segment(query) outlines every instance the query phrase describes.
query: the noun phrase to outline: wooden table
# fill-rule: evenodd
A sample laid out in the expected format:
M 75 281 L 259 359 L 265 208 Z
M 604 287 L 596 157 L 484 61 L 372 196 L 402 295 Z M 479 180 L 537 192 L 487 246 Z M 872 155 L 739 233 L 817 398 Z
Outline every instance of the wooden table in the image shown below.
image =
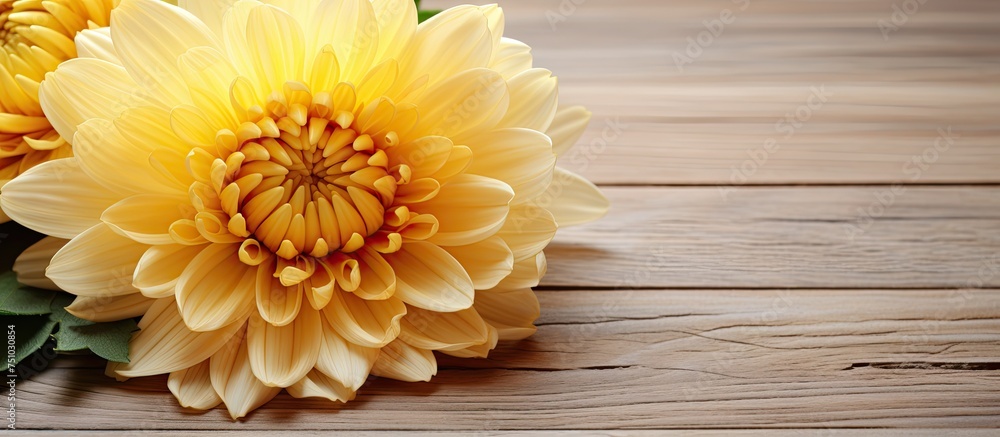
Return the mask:
M 601 184 L 614 205 L 611 214 L 593 225 L 562 230 L 548 251 L 550 267 L 539 294 L 543 310 L 537 335 L 525 341 L 501 346 L 487 361 L 445 359 L 431 383 L 409 384 L 373 379 L 350 405 L 297 400 L 283 394 L 242 422 L 232 423 L 223 409 L 198 414 L 179 409 L 161 377 L 115 383 L 103 376 L 100 361 L 84 358 L 59 359 L 50 370 L 20 384 L 19 427 L 50 430 L 257 430 L 393 430 L 456 431 L 459 435 L 507 430 L 729 430 L 781 428 L 787 433 L 851 434 L 849 428 L 972 428 L 1000 426 L 1000 125 L 1000 4 L 994 0 L 779 1 L 775 0 L 504 0 L 508 35 L 533 45 L 537 63 L 560 75 L 562 102 L 586 105 L 595 112 L 590 130 L 561 163 Z M 895 435 L 939 435 L 937 430 L 901 431 Z M 459 3 L 427 0 L 431 7 Z

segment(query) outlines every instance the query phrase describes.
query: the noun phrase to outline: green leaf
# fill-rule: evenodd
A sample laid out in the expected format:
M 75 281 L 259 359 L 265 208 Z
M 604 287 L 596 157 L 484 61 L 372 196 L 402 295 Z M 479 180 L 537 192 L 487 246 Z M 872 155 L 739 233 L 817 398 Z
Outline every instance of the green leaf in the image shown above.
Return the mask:
M 0 275 L 0 315 L 43 315 L 51 312 L 51 303 L 57 292 L 27 287 L 21 287 L 17 281 L 15 272 L 7 272 Z
M 56 335 L 58 347 L 63 350 L 65 340 L 75 346 L 82 345 L 97 355 L 110 361 L 121 362 L 125 363 L 129 362 L 129 342 L 134 332 L 139 329 L 133 318 L 119 321 L 79 326 L 70 326 L 68 331 L 62 327 Z
M 427 20 L 441 12 L 441 10 L 418 10 L 418 23 L 422 23 Z
M 61 352 L 77 351 L 88 349 L 99 356 L 110 361 L 123 362 L 129 362 L 128 345 L 132 333 L 139 329 L 133 318 L 114 322 L 96 323 L 76 317 L 66 311 L 64 307 L 72 303 L 73 298 L 69 295 L 59 295 L 52 302 L 50 317 L 60 325 L 54 336 L 57 342 L 56 351 Z
M 4 329 L 9 339 L 11 329 L 13 330 L 15 338 L 15 362 L 19 363 L 24 359 L 41 348 L 48 339 L 56 323 L 47 316 L 7 316 L 3 318 Z

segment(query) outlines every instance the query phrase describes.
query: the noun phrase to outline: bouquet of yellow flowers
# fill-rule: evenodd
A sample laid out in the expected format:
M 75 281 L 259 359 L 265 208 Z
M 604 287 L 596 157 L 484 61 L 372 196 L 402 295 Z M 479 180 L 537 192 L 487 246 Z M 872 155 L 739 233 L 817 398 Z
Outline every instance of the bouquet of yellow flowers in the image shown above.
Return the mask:
M 169 373 L 168 386 L 182 406 L 205 410 L 224 403 L 233 418 L 240 418 L 286 389 L 293 396 L 348 402 L 371 374 L 404 381 L 427 381 L 438 371 L 434 352 L 460 357 L 484 357 L 501 342 L 532 335 L 540 307 L 532 290 L 546 270 L 544 250 L 560 226 L 583 223 L 603 216 L 608 203 L 594 185 L 556 166 L 556 157 L 577 142 L 589 120 L 589 111 L 559 105 L 557 81 L 548 70 L 534 67 L 528 45 L 503 37 L 504 15 L 498 6 L 459 6 L 427 18 L 412 0 L 181 0 L 177 6 L 158 0 L 0 0 L 0 180 L 0 207 L 14 223 L 3 224 L 8 273 L 0 277 L 0 311 L 34 327 L 20 358 L 50 341 L 56 351 L 88 349 L 109 360 L 108 374 L 122 379 Z

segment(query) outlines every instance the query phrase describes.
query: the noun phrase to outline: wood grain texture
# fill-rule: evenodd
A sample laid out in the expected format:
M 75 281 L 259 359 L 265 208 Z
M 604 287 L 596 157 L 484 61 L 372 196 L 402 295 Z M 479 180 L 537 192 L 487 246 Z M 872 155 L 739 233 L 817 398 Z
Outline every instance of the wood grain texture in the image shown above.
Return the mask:
M 554 243 L 546 250 L 549 267 L 543 286 L 640 288 L 645 287 L 774 288 L 929 288 L 1000 286 L 1000 190 L 989 188 L 949 187 L 898 187 L 896 195 L 890 186 L 864 187 L 743 187 L 728 191 L 712 187 L 624 187 L 604 189 L 614 206 L 608 216 L 593 224 L 560 230 Z
M 842 290 L 792 291 L 656 290 L 604 291 L 540 291 L 543 313 L 538 334 L 528 340 L 501 346 L 489 360 L 441 359 L 439 374 L 431 383 L 411 384 L 382 380 L 369 381 L 356 401 L 345 405 L 294 399 L 284 394 L 240 423 L 231 423 L 223 409 L 197 414 L 183 412 L 166 389 L 164 378 L 143 378 L 116 384 L 104 376 L 99 361 L 83 358 L 57 361 L 56 367 L 19 386 L 18 424 L 24 428 L 222 430 L 312 429 L 481 431 L 531 429 L 790 428 L 995 426 L 1000 398 L 1000 290 L 951 291 L 947 290 Z
M 560 78 L 561 99 L 564 104 L 584 104 L 594 112 L 594 121 L 578 147 L 561 160 L 561 164 L 604 184 L 683 184 L 885 183 L 898 182 L 945 183 L 996 182 L 1000 176 L 1000 55 L 1000 28 L 995 23 L 1000 14 L 1000 3 L 988 0 L 929 1 L 884 38 L 878 22 L 892 23 L 893 5 L 901 7 L 903 0 L 847 1 L 721 0 L 656 2 L 645 0 L 544 0 L 500 2 L 508 16 L 506 34 L 532 45 L 537 66 L 550 69 Z M 903 166 L 935 145 L 939 129 L 950 127 L 956 140 L 917 177 Z M 705 22 L 719 21 L 725 9 L 732 13 L 718 36 L 707 37 Z M 829 101 L 806 110 L 814 89 L 823 89 Z M 677 55 L 692 60 L 678 68 Z M 607 128 L 609 123 L 621 125 L 621 134 Z M 455 0 L 428 4 L 449 5 L 462 2 Z M 764 154 L 767 140 L 775 140 Z M 795 123 L 781 122 L 790 115 Z

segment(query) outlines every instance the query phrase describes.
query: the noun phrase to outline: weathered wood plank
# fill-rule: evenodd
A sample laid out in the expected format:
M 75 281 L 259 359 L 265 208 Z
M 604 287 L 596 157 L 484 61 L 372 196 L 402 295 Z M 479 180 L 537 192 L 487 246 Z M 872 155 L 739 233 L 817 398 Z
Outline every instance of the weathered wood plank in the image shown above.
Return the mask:
M 819 288 L 942 288 L 1000 286 L 1000 191 L 993 187 L 898 187 L 894 194 L 892 186 L 864 186 L 856 187 L 744 187 L 735 189 L 700 187 L 605 188 L 613 208 L 607 217 L 593 224 L 561 230 L 548 250 L 549 271 L 542 285 L 572 287 L 618 287 Z
M 20 428 L 179 430 L 216 429 L 241 430 L 293 429 L 493 431 L 527 429 L 798 428 L 877 427 L 985 427 L 1000 424 L 1000 290 L 833 290 L 795 291 L 767 290 L 630 290 L 622 291 L 540 291 L 543 311 L 539 332 L 527 341 L 504 345 L 488 360 L 442 359 L 438 376 L 428 384 L 406 384 L 383 380 L 370 381 L 356 401 L 345 405 L 298 400 L 282 395 L 241 423 L 232 423 L 221 409 L 202 414 L 183 413 L 166 389 L 164 378 L 141 378 L 118 384 L 103 376 L 99 362 L 93 359 L 67 359 L 32 380 L 19 383 L 18 424 Z
M 898 30 L 879 31 L 879 19 L 891 24 L 895 0 L 860 2 L 820 1 L 791 3 L 778 0 L 726 0 L 655 2 L 644 0 L 599 1 L 561 0 L 501 1 L 508 16 L 506 35 L 531 43 L 538 64 L 560 76 L 562 102 L 585 105 L 595 112 L 594 121 L 577 149 L 561 160 L 562 165 L 581 172 L 601 184 L 740 184 L 827 183 L 977 183 L 1000 181 L 1000 55 L 1000 28 L 995 25 L 1000 3 L 987 0 L 923 2 Z M 941 129 L 952 128 L 953 139 L 917 177 L 906 163 L 932 149 Z M 706 22 L 723 25 L 717 37 L 706 33 Z M 813 99 L 814 89 L 822 89 L 826 103 Z M 728 24 L 719 21 L 724 9 L 733 13 Z M 428 4 L 451 5 L 461 1 L 440 1 Z M 620 132 L 606 129 L 609 123 L 620 126 Z

